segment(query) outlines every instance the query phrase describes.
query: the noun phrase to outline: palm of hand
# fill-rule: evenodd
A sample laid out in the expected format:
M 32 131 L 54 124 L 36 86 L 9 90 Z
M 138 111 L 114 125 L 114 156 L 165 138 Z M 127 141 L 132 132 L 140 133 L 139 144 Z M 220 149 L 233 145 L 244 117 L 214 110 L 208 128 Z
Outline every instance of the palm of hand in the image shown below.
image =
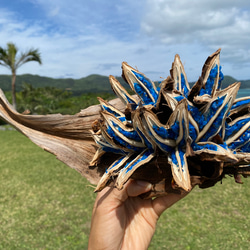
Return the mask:
M 147 249 L 155 231 L 157 221 L 161 213 L 167 208 L 186 195 L 182 195 L 170 194 L 166 196 L 157 198 L 153 200 L 150 199 L 144 200 L 137 196 L 150 190 L 151 186 L 146 183 L 139 182 L 129 181 L 123 190 L 119 191 L 117 189 L 107 188 L 98 194 L 93 211 L 90 236 L 89 241 L 89 249 Z

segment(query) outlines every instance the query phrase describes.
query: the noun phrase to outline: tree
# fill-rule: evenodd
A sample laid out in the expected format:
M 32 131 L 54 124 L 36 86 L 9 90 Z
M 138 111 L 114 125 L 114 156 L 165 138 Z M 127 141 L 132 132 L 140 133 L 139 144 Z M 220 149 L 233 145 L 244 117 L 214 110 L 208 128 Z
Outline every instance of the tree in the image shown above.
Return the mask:
M 39 63 L 40 64 L 42 64 L 40 53 L 37 49 L 31 49 L 26 52 L 22 52 L 18 53 L 18 49 L 14 43 L 7 43 L 7 48 L 5 49 L 1 47 L 0 48 L 0 65 L 6 67 L 11 70 L 12 76 L 12 84 L 11 82 L 12 90 L 12 104 L 15 109 L 16 109 L 16 92 L 15 88 L 16 76 L 17 69 L 24 64 L 31 61 L 35 61 Z

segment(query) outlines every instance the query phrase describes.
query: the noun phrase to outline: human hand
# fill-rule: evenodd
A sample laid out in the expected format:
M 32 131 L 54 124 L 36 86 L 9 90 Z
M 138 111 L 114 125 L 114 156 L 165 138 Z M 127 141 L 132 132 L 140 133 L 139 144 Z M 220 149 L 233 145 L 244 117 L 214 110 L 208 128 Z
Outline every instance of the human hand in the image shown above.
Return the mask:
M 168 208 L 181 199 L 186 196 L 187 192 L 182 194 L 177 194 L 171 193 L 164 196 L 153 199 L 142 199 L 138 196 L 149 191 L 153 186 L 149 183 L 141 181 L 130 180 L 125 185 L 123 189 L 119 191 L 117 188 L 107 187 L 98 194 L 94 206 L 92 215 L 91 228 L 89 240 L 89 250 L 106 249 L 147 249 L 155 231 L 157 222 L 161 214 Z

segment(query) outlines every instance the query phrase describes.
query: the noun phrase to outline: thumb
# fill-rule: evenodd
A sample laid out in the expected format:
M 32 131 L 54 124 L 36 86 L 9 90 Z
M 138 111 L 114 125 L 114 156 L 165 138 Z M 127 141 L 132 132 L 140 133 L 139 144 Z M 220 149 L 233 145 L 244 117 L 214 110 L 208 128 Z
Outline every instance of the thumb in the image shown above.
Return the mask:
M 148 182 L 136 180 L 130 180 L 123 186 L 125 187 L 121 190 L 119 190 L 115 188 L 112 190 L 112 194 L 113 198 L 118 200 L 122 203 L 129 197 L 135 197 L 140 195 L 151 190 L 152 186 L 152 184 Z
M 129 197 L 135 197 L 140 195 L 151 190 L 152 188 L 152 184 L 148 182 L 144 181 L 136 180 L 134 180 L 130 182 L 127 188 L 127 193 Z

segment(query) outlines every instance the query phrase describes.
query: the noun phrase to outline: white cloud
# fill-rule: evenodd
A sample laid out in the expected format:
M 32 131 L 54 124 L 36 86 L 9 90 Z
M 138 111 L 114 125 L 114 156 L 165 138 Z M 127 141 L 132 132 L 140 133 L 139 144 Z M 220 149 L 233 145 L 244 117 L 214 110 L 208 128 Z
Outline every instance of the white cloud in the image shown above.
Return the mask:
M 157 80 L 161 77 L 167 77 L 175 54 L 179 53 L 184 64 L 189 80 L 193 81 L 197 79 L 201 72 L 202 65 L 209 54 L 222 47 L 221 59 L 225 74 L 229 74 L 238 79 L 250 79 L 249 72 L 250 51 L 249 47 L 250 27 L 250 14 L 248 1 L 220 0 L 189 1 L 183 0 L 170 1 L 164 0 L 148 0 L 143 7 L 144 1 L 125 0 L 117 1 L 85 1 L 75 0 L 70 3 L 64 0 L 24 0 L 31 2 L 37 7 L 32 10 L 40 10 L 39 19 L 33 20 L 22 18 L 14 12 L 0 9 L 0 28 L 1 46 L 12 40 L 22 50 L 34 47 L 41 51 L 43 62 L 42 67 L 35 63 L 29 63 L 20 68 L 19 74 L 28 73 L 56 77 L 71 76 L 78 78 L 94 73 L 108 75 L 121 75 L 121 70 L 120 66 L 122 61 L 126 61 L 132 66 L 136 66 L 150 78 Z M 0 73 L 10 73 L 2 67 Z
M 0 15 L 2 18 L 0 21 L 1 30 L 0 28 L 1 46 L 5 46 L 7 42 L 11 41 L 15 42 L 19 49 L 23 51 L 31 47 L 39 48 L 43 62 L 42 67 L 35 63 L 28 63 L 22 66 L 18 71 L 19 74 L 28 73 L 57 77 L 62 77 L 70 74 L 77 78 L 85 76 L 89 74 L 97 73 L 101 74 L 110 75 L 108 74 L 120 75 L 120 68 L 121 62 L 126 58 L 130 58 L 129 54 L 133 55 L 135 50 L 137 49 L 137 45 L 117 40 L 105 34 L 99 33 L 94 35 L 90 34 L 86 35 L 82 34 L 75 36 L 68 35 L 67 33 L 62 33 L 58 30 L 48 32 L 46 23 L 39 22 L 29 23 L 31 22 L 17 20 L 12 13 L 3 12 L 3 14 L 0 9 Z M 0 73 L 9 74 L 8 70 L 2 67 L 0 69 Z M 103 65 L 108 63 L 109 67 L 103 67 Z
M 232 63 L 244 63 L 250 60 L 249 54 L 250 20 L 250 11 L 249 13 L 250 2 L 248 1 L 208 0 L 201 1 L 197 0 L 189 1 L 181 0 L 177 1 L 151 0 L 147 0 L 147 13 L 142 22 L 141 28 L 148 36 L 153 37 L 166 45 L 181 44 L 192 44 L 195 42 L 209 49 L 213 49 L 214 50 L 220 47 L 223 49 L 222 53 L 228 56 L 224 57 Z
M 49 15 L 49 16 L 54 17 L 58 15 L 60 11 L 60 7 L 59 6 L 55 6 L 54 8 L 50 10 Z

